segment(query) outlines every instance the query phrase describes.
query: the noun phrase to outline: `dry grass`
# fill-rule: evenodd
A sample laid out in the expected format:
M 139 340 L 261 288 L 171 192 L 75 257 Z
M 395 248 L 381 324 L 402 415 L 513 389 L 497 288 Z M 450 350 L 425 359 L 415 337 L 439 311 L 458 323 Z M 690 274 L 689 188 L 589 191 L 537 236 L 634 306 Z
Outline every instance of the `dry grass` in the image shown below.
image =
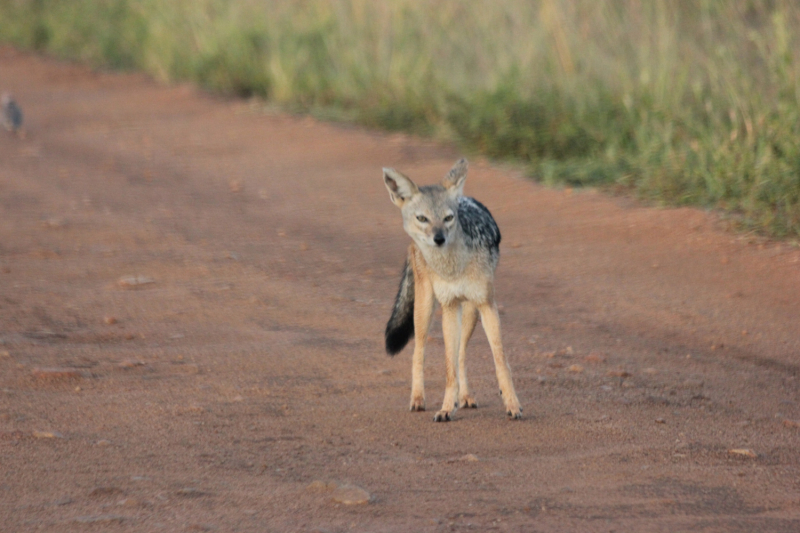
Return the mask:
M 780 236 L 800 236 L 800 129 L 799 40 L 792 28 L 800 27 L 800 9 L 790 0 L 761 0 L 677 2 L 670 0 L 411 1 L 167 0 L 11 0 L 0 3 L 0 40 L 100 65 L 142 69 L 164 80 L 191 80 L 217 91 L 262 97 L 291 109 L 452 139 L 471 150 L 528 163 L 533 177 L 550 183 L 593 184 L 628 188 L 659 202 L 719 207 L 733 213 L 746 226 Z

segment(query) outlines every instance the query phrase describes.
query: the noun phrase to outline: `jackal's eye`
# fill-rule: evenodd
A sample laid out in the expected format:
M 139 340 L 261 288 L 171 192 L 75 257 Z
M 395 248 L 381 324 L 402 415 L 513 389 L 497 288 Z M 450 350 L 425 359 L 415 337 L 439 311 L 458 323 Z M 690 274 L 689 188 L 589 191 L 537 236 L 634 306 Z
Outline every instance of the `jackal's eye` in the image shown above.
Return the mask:
M 419 222 L 424 223 L 428 222 L 428 218 L 422 215 L 417 215 L 416 218 Z
M 454 218 L 455 217 L 451 214 L 444 217 L 443 221 L 446 222 L 451 222 Z

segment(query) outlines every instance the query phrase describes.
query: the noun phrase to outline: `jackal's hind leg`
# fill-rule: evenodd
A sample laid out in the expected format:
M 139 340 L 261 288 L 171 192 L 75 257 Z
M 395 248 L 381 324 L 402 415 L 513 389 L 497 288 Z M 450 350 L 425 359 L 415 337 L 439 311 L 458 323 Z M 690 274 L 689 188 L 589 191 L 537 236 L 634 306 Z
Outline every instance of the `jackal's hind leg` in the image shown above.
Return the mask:
M 522 410 L 513 385 L 510 368 L 504 354 L 501 337 L 499 314 L 495 303 L 491 302 L 480 307 L 481 320 L 492 350 L 498 382 L 501 391 L 507 414 L 510 419 L 520 419 Z
M 478 311 L 475 305 L 470 302 L 466 301 L 462 304 L 461 326 L 461 330 L 458 359 L 459 363 L 459 389 L 458 406 L 461 408 L 477 408 L 477 403 L 474 397 L 470 392 L 466 373 L 466 366 L 465 362 L 467 345 L 474 331 L 477 321 L 478 315 Z

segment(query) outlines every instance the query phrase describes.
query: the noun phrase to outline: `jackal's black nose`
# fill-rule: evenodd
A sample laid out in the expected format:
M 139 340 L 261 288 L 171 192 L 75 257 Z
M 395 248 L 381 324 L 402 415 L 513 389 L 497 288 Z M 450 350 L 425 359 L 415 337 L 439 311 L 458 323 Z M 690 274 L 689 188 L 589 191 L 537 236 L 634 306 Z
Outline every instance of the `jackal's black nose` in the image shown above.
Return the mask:
M 437 232 L 439 233 L 436 233 L 433 240 L 437 246 L 441 246 L 445 243 L 445 238 L 442 232 Z

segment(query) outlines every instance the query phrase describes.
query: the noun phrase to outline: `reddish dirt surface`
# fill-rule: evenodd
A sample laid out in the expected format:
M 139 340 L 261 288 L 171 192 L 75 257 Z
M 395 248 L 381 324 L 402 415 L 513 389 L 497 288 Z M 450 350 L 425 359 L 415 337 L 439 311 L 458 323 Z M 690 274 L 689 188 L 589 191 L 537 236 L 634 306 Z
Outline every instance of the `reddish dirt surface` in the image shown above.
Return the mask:
M 219 99 L 185 86 L 161 87 L 138 75 L 105 74 L 5 49 L 0 52 L 0 89 L 13 91 L 26 114 L 27 137 L 0 137 L 0 531 L 320 531 L 324 532 L 593 531 L 800 532 L 800 428 L 791 421 L 800 421 L 800 250 L 732 233 L 712 216 L 694 209 L 656 209 L 589 191 L 549 190 L 522 179 L 517 171 L 474 159 L 466 189 L 492 210 L 504 235 L 497 285 L 506 345 L 526 418 L 508 422 L 500 402 L 487 342 L 478 327 L 467 362 L 480 409 L 459 411 L 449 424 L 431 422 L 444 390 L 441 326 L 435 322 L 427 363 L 427 413 L 409 413 L 410 351 L 389 359 L 381 346 L 408 240 L 381 181 L 381 166 L 395 166 L 423 183 L 440 179 L 460 153 L 417 139 L 265 112 L 246 102 Z M 362 487 L 372 498 L 365 504 L 338 504 L 326 483 Z

